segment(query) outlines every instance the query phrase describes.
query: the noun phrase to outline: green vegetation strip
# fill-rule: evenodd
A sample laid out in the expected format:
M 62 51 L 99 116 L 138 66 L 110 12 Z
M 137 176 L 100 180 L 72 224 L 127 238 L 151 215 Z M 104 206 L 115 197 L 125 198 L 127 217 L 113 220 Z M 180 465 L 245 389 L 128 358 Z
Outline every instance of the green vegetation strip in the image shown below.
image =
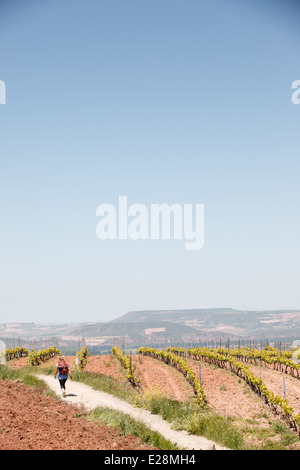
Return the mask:
M 179 448 L 173 444 L 158 433 L 151 430 L 142 423 L 134 420 L 129 416 L 123 413 L 102 408 L 97 408 L 91 412 L 85 417 L 89 420 L 100 422 L 112 427 L 119 428 L 124 436 L 128 434 L 138 437 L 146 444 L 153 446 L 161 450 L 176 450 Z
M 4 365 L 0 365 L 0 380 L 12 381 L 16 381 L 16 383 L 21 382 L 25 385 L 37 389 L 42 390 L 44 395 L 49 396 L 56 398 L 56 394 L 46 386 L 44 382 L 37 378 L 34 374 L 38 372 L 36 367 L 26 367 L 18 369 L 12 369 Z

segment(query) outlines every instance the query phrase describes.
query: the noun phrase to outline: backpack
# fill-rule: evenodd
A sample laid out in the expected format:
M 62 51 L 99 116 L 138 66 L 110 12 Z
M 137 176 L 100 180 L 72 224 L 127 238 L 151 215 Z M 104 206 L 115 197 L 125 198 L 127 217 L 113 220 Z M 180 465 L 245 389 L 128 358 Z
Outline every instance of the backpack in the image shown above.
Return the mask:
M 67 375 L 68 373 L 68 364 L 66 362 L 62 361 L 60 362 L 59 362 L 57 366 L 60 374 L 63 376 L 63 375 Z

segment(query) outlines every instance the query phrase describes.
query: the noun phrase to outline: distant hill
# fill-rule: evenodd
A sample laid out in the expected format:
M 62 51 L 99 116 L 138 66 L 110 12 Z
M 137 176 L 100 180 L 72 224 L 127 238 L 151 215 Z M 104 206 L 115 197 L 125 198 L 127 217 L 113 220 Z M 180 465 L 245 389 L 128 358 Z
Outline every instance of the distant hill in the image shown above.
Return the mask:
M 44 339 L 49 342 L 51 338 L 58 343 L 65 345 L 74 344 L 83 336 L 88 344 L 102 346 L 112 344 L 117 338 L 129 344 L 148 344 L 152 342 L 167 341 L 189 341 L 229 339 L 248 339 L 259 340 L 263 338 L 289 340 L 300 339 L 300 310 L 248 311 L 237 310 L 229 308 L 220 308 L 216 309 L 162 310 L 131 311 L 112 321 L 103 323 L 98 322 L 77 324 L 62 324 L 58 325 L 27 323 L 6 323 L 0 324 L 0 338 L 18 338 L 31 341 Z
M 220 308 L 216 309 L 165 310 L 137 311 L 129 312 L 115 320 L 116 323 L 132 323 L 143 324 L 152 322 L 156 324 L 158 322 L 171 323 L 178 326 L 184 326 L 194 329 L 193 333 L 197 336 L 217 338 L 219 337 L 238 338 L 246 338 L 259 339 L 264 337 L 275 338 L 300 338 L 300 310 L 245 311 L 228 308 Z

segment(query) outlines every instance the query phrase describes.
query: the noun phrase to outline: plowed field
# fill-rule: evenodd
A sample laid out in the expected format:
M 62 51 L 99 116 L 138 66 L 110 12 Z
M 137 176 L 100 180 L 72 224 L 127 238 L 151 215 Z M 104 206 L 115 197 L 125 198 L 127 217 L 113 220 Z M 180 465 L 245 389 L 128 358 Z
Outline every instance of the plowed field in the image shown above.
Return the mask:
M 9 381 L 0 380 L 0 450 L 82 450 L 86 449 L 93 450 L 108 449 L 131 450 L 154 449 L 152 447 L 144 445 L 140 439 L 131 435 L 123 436 L 120 430 L 108 426 L 95 424 L 86 420 L 82 417 L 78 417 L 78 409 L 53 398 L 44 396 L 41 392 L 30 388 L 21 383 L 16 383 Z

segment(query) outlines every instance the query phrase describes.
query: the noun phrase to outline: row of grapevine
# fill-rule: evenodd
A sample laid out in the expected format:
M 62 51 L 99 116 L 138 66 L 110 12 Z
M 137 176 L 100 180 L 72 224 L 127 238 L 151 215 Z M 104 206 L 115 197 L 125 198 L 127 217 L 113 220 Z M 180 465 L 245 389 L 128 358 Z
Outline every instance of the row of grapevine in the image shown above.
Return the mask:
M 33 366 L 39 365 L 40 364 L 53 357 L 61 355 L 60 351 L 54 346 L 41 350 L 39 350 L 35 352 L 33 348 L 30 353 L 28 355 L 28 365 Z
M 161 360 L 167 364 L 176 367 L 180 372 L 184 374 L 187 379 L 192 386 L 197 397 L 197 403 L 203 408 L 207 402 L 204 391 L 200 383 L 200 381 L 195 375 L 194 371 L 187 365 L 186 361 L 179 356 L 171 352 L 166 351 L 153 348 L 146 347 L 142 347 L 138 349 L 138 353 L 143 355 L 147 355 Z
M 185 356 L 187 353 L 189 358 L 190 357 L 196 360 L 201 360 L 209 363 L 224 369 L 228 369 L 245 380 L 256 393 L 260 395 L 271 408 L 274 413 L 277 414 L 281 413 L 283 417 L 289 421 L 289 424 L 300 432 L 300 414 L 295 415 L 293 408 L 289 405 L 287 400 L 271 392 L 265 385 L 262 379 L 255 376 L 244 363 L 237 360 L 237 359 L 230 355 L 221 354 L 216 351 L 205 348 L 195 348 L 189 349 L 175 348 L 171 348 L 171 350 L 177 357 Z M 170 350 L 168 347 L 166 351 Z
M 88 348 L 85 346 L 81 348 L 79 352 L 76 353 L 75 359 L 75 363 L 79 370 L 81 370 L 85 367 L 87 363 L 87 359 L 89 355 Z
M 273 369 L 283 372 L 288 373 L 294 377 L 300 378 L 300 364 L 293 360 L 292 357 L 293 351 L 280 351 L 275 348 L 267 347 L 262 350 L 252 350 L 249 348 L 237 348 L 228 350 L 224 348 L 219 348 L 215 351 L 220 354 L 233 356 L 242 361 L 245 357 L 245 362 L 250 363 L 257 365 L 257 361 L 261 360 L 261 362 L 265 367 L 273 365 Z M 299 354 L 295 359 L 300 360 Z
M 112 350 L 112 354 L 113 354 L 118 358 L 122 365 L 126 370 L 126 377 L 131 384 L 136 387 L 139 387 L 139 379 L 135 374 L 135 368 L 133 364 L 132 363 L 131 356 L 124 355 L 121 349 L 113 345 Z
M 24 357 L 28 357 L 29 353 L 30 352 L 26 349 L 22 347 L 15 347 L 17 348 L 10 349 L 6 349 L 5 352 L 5 357 L 6 361 L 9 361 L 15 359 Z

